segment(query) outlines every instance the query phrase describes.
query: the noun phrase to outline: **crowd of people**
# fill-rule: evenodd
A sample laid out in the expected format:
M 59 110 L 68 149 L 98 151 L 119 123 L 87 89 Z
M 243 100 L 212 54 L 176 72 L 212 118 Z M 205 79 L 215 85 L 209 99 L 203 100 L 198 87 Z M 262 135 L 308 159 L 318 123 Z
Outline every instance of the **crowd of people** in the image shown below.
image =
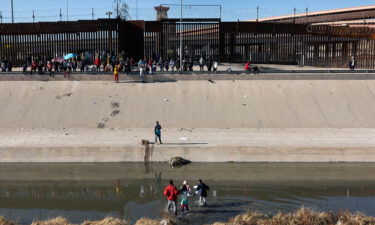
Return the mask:
M 24 74 L 33 74 L 34 72 L 40 74 L 49 74 L 52 78 L 56 72 L 64 72 L 64 77 L 69 77 L 71 72 L 85 72 L 96 71 L 113 72 L 118 82 L 118 74 L 123 73 L 126 75 L 130 75 L 135 72 L 142 76 L 146 74 L 152 74 L 157 71 L 164 72 L 194 71 L 194 66 L 199 66 L 199 71 L 202 72 L 206 71 L 209 72 L 217 73 L 219 65 L 218 61 L 210 59 L 205 59 L 201 56 L 198 61 L 193 61 L 192 58 L 184 58 L 181 64 L 179 57 L 175 58 L 164 59 L 160 56 L 153 58 L 144 58 L 137 61 L 133 58 L 123 58 L 120 60 L 117 56 L 113 55 L 108 57 L 98 57 L 82 58 L 79 56 L 66 60 L 64 58 L 40 57 L 28 57 L 22 65 L 22 70 Z M 0 60 L 0 72 L 12 72 L 14 66 L 10 60 Z M 257 65 L 252 67 L 249 60 L 244 66 L 244 70 L 256 74 L 260 73 L 260 69 Z M 354 70 L 357 65 L 357 61 L 351 56 L 349 63 L 350 70 Z M 228 65 L 225 72 L 232 72 L 230 65 Z
M 172 58 L 165 60 L 161 57 L 155 59 L 151 58 L 149 59 L 145 58 L 138 61 L 137 65 L 141 76 L 146 73 L 152 74 L 157 71 L 163 72 L 173 71 L 171 72 L 178 71 L 194 71 L 194 65 L 198 63 L 194 61 L 190 58 L 184 58 L 181 63 L 179 58 L 175 59 Z M 218 68 L 218 61 L 210 59 L 205 61 L 202 56 L 198 62 L 199 63 L 200 71 L 204 71 L 204 67 L 207 67 L 207 71 L 212 71 L 216 72 Z
M 136 71 L 143 75 L 147 73 L 152 74 L 157 71 L 164 72 L 173 71 L 171 72 L 184 71 L 193 71 L 195 65 L 199 65 L 200 71 L 211 71 L 216 72 L 218 69 L 218 61 L 210 59 L 206 60 L 201 57 L 198 61 L 194 61 L 190 58 L 184 58 L 180 64 L 180 58 L 176 58 L 163 59 L 160 55 L 156 58 L 144 58 L 137 61 L 133 58 L 124 58 L 120 60 L 115 56 L 108 57 L 93 57 L 90 59 L 78 57 L 69 59 L 59 58 L 54 58 L 46 56 L 42 57 L 38 56 L 39 57 L 27 57 L 22 65 L 22 70 L 24 74 L 31 73 L 29 74 L 37 73 L 41 75 L 46 74 L 53 76 L 55 72 L 64 72 L 69 76 L 70 72 L 80 71 L 79 72 L 97 71 L 114 72 L 116 68 L 118 73 L 124 72 L 127 76 Z M 0 70 L 4 72 L 11 72 L 13 67 L 12 62 L 5 60 L 0 62 Z
M 86 59 L 80 59 L 79 57 L 75 58 L 68 59 L 66 60 L 62 58 L 54 58 L 46 57 L 42 59 L 38 58 L 33 59 L 30 61 L 25 61 L 22 66 L 23 73 L 28 73 L 33 74 L 33 72 L 37 72 L 39 74 L 43 74 L 47 73 L 53 77 L 55 72 L 63 72 L 67 77 L 72 72 L 81 71 L 79 72 L 95 71 L 101 67 L 94 67 L 90 61 Z M 103 63 L 106 71 L 112 71 L 111 67 L 108 65 Z
M 170 71 L 172 72 L 187 71 L 194 71 L 194 66 L 195 62 L 190 59 L 186 58 L 180 64 L 180 60 L 171 58 L 172 59 L 164 60 L 161 56 L 157 59 L 152 58 L 148 59 L 146 58 L 140 59 L 136 64 L 133 58 L 130 59 L 128 58 L 123 61 L 117 61 L 111 65 L 109 70 L 113 71 L 115 83 L 119 82 L 119 73 L 123 72 L 127 75 L 131 75 L 133 72 L 138 70 L 140 78 L 147 74 L 151 75 L 158 71 L 162 72 L 166 72 Z M 216 74 L 218 70 L 218 61 L 209 60 L 205 61 L 202 56 L 198 63 L 199 63 L 200 71 L 203 72 L 206 66 L 208 72 L 212 71 Z M 97 70 L 100 70 L 100 63 L 96 61 L 100 60 L 98 59 L 95 60 L 95 65 L 97 68 Z M 231 72 L 232 71 L 229 65 L 227 72 Z

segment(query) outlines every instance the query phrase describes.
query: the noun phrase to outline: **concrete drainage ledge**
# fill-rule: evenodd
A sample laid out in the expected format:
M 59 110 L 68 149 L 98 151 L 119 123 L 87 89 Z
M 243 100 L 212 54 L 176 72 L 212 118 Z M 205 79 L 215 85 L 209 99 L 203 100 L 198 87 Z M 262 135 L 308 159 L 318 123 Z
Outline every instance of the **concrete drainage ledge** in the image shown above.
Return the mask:
M 156 162 L 165 162 L 177 155 L 192 162 L 297 162 L 375 162 L 375 147 L 342 147 L 338 148 L 324 147 L 291 147 L 277 146 L 267 147 L 245 146 L 221 146 L 199 147 L 185 147 L 155 146 L 147 150 L 147 155 L 145 155 L 145 146 L 87 147 L 75 147 L 67 146 L 65 147 L 22 147 L 0 148 L 0 162 L 59 162 L 63 163 L 78 162 L 145 162 L 149 163 Z
M 283 71 L 267 71 L 257 74 L 248 73 L 241 71 L 231 73 L 205 74 L 200 73 L 178 74 L 165 74 L 145 75 L 142 79 L 137 75 L 126 76 L 120 75 L 120 81 L 125 83 L 140 82 L 148 83 L 159 82 L 173 82 L 187 80 L 200 80 L 204 81 L 211 80 L 375 80 L 375 70 L 363 70 L 354 72 L 348 71 L 331 71 L 327 70 L 311 71 L 296 71 L 292 70 L 290 71 L 285 70 Z M 113 81 L 113 74 L 73 74 L 66 80 L 62 74 L 56 74 L 54 78 L 47 75 L 33 75 L 11 74 L 5 73 L 7 74 L 0 74 L 0 81 Z

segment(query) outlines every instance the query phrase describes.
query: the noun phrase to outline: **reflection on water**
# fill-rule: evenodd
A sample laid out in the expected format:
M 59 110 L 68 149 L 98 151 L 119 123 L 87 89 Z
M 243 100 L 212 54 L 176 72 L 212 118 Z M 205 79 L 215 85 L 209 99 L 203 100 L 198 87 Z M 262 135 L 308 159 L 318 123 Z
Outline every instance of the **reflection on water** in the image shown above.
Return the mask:
M 371 164 L 210 164 L 192 164 L 184 168 L 173 169 L 164 164 L 151 164 L 147 165 L 134 163 L 128 164 L 0 164 L 0 214 L 10 219 L 24 223 L 60 216 L 66 217 L 73 223 L 79 223 L 85 220 L 98 220 L 108 216 L 112 216 L 133 221 L 142 217 L 159 218 L 165 206 L 166 201 L 163 195 L 163 189 L 170 179 L 175 180 L 176 187 L 180 185 L 186 178 L 193 187 L 198 179 L 203 179 L 210 187 L 208 201 L 209 207 L 199 208 L 195 197 L 190 201 L 191 207 L 191 212 L 183 217 L 194 224 L 202 224 L 220 220 L 226 220 L 231 217 L 248 210 L 255 210 L 267 213 L 275 213 L 279 211 L 290 212 L 302 206 L 311 207 L 318 210 L 330 210 L 349 209 L 353 211 L 358 211 L 375 216 L 375 209 L 373 205 L 375 198 L 375 166 Z

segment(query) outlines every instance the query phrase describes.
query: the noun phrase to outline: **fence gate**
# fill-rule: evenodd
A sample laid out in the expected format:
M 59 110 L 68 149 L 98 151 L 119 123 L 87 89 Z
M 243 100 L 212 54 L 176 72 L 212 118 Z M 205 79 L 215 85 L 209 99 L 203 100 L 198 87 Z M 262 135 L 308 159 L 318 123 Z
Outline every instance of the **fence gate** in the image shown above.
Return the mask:
M 144 37 L 145 49 L 145 57 L 158 58 L 159 55 L 164 59 L 177 58 L 180 54 L 180 36 L 182 36 L 183 57 L 197 61 L 202 56 L 206 59 L 219 59 L 219 39 L 220 21 L 210 19 L 206 20 L 202 19 L 197 20 L 191 19 L 184 19 L 182 25 L 178 19 L 170 19 L 159 22 L 148 22 L 145 26 L 145 33 Z

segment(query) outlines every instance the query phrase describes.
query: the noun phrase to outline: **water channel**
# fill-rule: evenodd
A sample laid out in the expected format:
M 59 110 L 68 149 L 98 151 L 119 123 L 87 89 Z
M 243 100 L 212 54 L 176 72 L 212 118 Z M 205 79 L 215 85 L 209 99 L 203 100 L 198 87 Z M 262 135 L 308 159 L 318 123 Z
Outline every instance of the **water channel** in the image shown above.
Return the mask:
M 254 210 L 264 213 L 290 212 L 303 206 L 322 211 L 337 211 L 341 209 L 348 209 L 353 212 L 359 211 L 368 215 L 375 216 L 375 164 L 367 163 L 313 163 L 309 164 L 301 163 L 214 163 L 204 164 L 194 163 L 181 168 L 172 168 L 165 164 L 121 163 L 90 163 L 86 164 L 76 163 L 1 163 L 0 168 L 0 215 L 23 224 L 29 224 L 35 220 L 43 220 L 59 216 L 65 217 L 72 223 L 78 223 L 88 220 L 99 220 L 108 216 L 113 216 L 133 222 L 142 217 L 160 218 L 166 204 L 162 191 L 171 178 L 175 181 L 176 186 L 180 186 L 183 180 L 188 180 L 191 186 L 195 185 L 198 179 L 202 179 L 210 188 L 207 207 L 199 207 L 194 197 L 190 201 L 191 212 L 181 216 L 184 221 L 193 224 L 203 224 L 218 221 L 225 221 L 234 216 L 249 210 Z

